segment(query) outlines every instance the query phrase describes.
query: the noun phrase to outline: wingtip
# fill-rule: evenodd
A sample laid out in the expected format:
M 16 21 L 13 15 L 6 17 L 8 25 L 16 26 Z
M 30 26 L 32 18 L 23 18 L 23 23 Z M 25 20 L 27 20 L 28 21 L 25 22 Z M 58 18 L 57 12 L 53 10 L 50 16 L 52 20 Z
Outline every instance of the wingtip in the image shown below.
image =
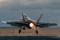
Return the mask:
M 0 21 L 3 23 L 8 23 L 5 21 Z

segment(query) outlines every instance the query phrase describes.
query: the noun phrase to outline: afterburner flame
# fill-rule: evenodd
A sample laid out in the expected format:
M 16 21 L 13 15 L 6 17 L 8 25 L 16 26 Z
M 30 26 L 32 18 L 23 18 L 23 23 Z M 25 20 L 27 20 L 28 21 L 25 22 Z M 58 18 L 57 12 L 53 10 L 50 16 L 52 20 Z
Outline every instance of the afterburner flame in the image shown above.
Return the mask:
M 36 25 L 34 23 L 30 23 L 29 26 L 32 28 L 30 29 L 36 30 Z
M 32 27 L 35 25 L 32 23 L 30 23 L 29 26 Z

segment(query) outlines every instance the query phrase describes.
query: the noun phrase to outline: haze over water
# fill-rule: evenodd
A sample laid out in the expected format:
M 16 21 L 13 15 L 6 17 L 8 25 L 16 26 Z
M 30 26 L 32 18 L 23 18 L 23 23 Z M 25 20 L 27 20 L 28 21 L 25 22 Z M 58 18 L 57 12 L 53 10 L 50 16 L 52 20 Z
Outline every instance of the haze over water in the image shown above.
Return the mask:
M 5 0 L 0 0 L 0 20 L 3 21 L 1 20 L 5 21 L 12 20 L 17 20 L 21 18 L 22 16 L 21 17 L 22 12 L 27 14 L 27 15 L 33 19 L 35 19 L 36 20 L 40 15 L 42 12 L 44 14 L 42 20 L 41 18 L 40 22 L 44 22 L 57 23 L 59 25 L 55 27 L 60 27 L 60 0 L 7 0 L 3 1 Z M 6 24 L 4 24 L 0 22 L 0 27 L 12 27 L 10 25 Z

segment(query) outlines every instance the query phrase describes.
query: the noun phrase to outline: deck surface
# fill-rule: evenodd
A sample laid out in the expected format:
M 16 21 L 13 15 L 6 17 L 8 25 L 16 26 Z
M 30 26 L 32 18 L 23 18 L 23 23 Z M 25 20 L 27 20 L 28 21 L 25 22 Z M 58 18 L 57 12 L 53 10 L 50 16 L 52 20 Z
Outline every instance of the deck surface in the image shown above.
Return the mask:
M 38 30 L 38 35 L 35 35 L 37 34 L 33 31 L 35 30 L 30 29 L 22 30 L 22 31 L 19 35 L 19 28 L 0 28 L 0 36 L 60 36 L 60 28 L 37 28 Z

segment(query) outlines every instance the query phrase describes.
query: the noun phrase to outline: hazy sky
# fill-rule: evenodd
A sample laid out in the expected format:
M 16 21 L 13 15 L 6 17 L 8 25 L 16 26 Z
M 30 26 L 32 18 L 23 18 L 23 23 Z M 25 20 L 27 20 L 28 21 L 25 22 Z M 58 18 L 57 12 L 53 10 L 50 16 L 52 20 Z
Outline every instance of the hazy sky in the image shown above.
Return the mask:
M 23 5 L 23 4 L 26 5 L 36 3 L 45 3 L 49 1 L 47 0 L 0 0 L 0 3 L 15 3 L 15 2 L 19 3 Z
M 21 6 L 25 6 L 34 5 L 45 5 L 53 3 L 60 3 L 60 0 L 0 0 L 0 8 L 8 7 L 15 6 L 19 6 L 17 5 Z
M 47 0 L 0 0 L 0 7 L 4 7 L 5 6 L 18 4 L 19 5 L 27 5 L 38 4 L 45 4 L 49 1 Z

